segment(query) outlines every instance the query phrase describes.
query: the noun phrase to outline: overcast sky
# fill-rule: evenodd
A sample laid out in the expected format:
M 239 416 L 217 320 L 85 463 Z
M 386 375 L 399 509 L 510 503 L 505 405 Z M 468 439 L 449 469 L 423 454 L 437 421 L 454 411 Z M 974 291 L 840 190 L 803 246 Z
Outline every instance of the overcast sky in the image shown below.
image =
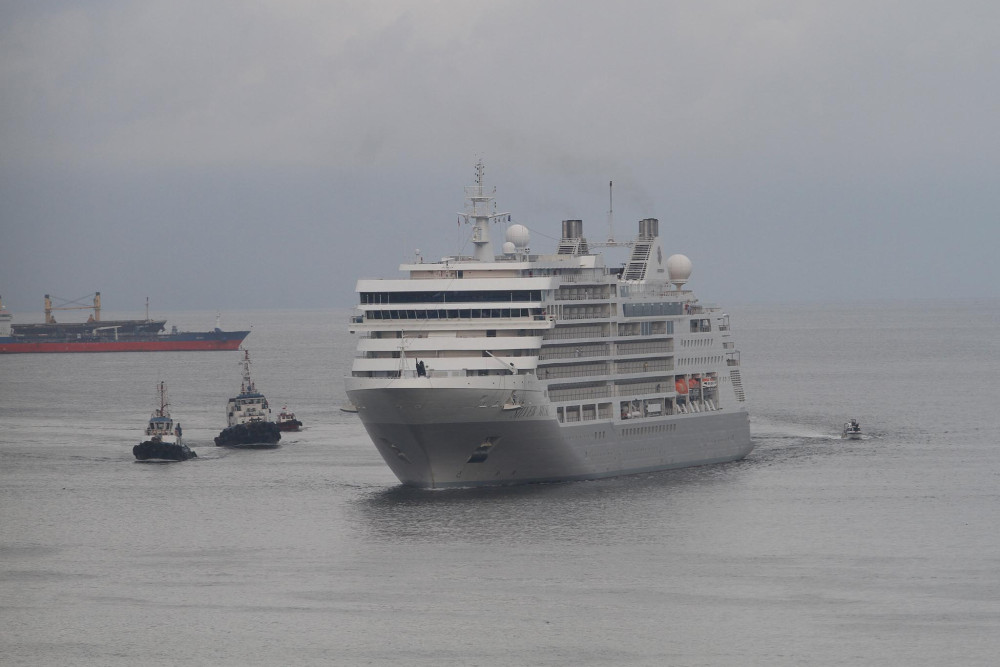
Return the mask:
M 695 264 L 690 285 L 708 302 L 731 303 L 917 298 L 987 298 L 1000 296 L 1000 2 L 758 1 L 629 2 L 318 1 L 228 2 L 168 0 L 0 2 L 0 294 L 9 309 L 39 317 L 44 293 L 71 299 L 101 290 L 106 310 L 141 313 L 146 295 L 156 310 L 349 306 L 357 277 L 392 277 L 417 247 L 430 259 L 468 249 L 469 228 L 455 224 L 477 158 L 483 158 L 501 209 L 533 230 L 532 250 L 551 251 L 563 218 L 581 218 L 591 240 L 607 236 L 608 181 L 613 180 L 617 237 L 632 236 L 640 217 L 658 217 L 668 252 L 684 252 Z

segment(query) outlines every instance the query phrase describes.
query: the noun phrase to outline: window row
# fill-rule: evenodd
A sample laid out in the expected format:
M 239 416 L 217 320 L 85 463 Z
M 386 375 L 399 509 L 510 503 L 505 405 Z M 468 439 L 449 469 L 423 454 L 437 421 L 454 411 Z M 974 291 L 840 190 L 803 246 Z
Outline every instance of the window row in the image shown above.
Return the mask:
M 623 303 L 623 315 L 627 317 L 640 317 L 670 315 L 680 315 L 683 311 L 683 305 L 679 302 L 656 302 L 652 303 Z
M 501 309 L 495 308 L 493 309 L 405 310 L 379 310 L 367 311 L 365 315 L 367 320 L 398 320 L 411 319 L 422 320 L 455 319 L 504 318 L 525 318 L 533 316 L 537 319 L 544 319 L 544 311 L 539 308 L 507 308 Z
M 424 291 L 402 292 L 359 292 L 361 305 L 384 304 L 425 303 L 465 303 L 541 301 L 541 290 L 485 290 L 483 291 Z

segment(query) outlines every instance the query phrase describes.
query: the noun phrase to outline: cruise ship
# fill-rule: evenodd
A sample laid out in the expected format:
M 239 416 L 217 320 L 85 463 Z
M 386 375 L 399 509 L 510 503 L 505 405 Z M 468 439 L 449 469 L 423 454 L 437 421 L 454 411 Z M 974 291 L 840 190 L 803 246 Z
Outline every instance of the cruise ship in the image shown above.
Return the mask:
M 458 221 L 470 225 L 472 256 L 450 256 L 435 262 L 416 261 L 401 265 L 402 279 L 358 279 L 358 313 L 351 317 L 350 331 L 360 337 L 350 376 L 345 379 L 347 394 L 380 454 L 403 485 L 425 488 L 516 484 L 590 479 L 734 461 L 746 457 L 753 447 L 740 372 L 740 353 L 731 335 L 729 315 L 719 308 L 701 303 L 686 286 L 693 266 L 684 254 L 665 255 L 656 218 L 640 220 L 635 241 L 587 243 L 581 220 L 562 220 L 561 240 L 552 254 L 533 254 L 528 229 L 497 210 L 493 192 L 484 187 L 482 162 L 477 165 L 475 184 L 465 188 L 466 206 Z M 620 266 L 607 266 L 598 248 L 625 245 L 629 258 Z M 489 232 L 495 223 L 506 227 L 501 253 L 495 255 Z

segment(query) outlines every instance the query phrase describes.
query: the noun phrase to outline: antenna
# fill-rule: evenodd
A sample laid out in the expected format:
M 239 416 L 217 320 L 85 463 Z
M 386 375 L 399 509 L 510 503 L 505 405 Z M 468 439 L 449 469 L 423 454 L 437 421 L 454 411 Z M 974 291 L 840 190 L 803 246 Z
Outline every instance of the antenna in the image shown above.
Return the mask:
M 489 222 L 509 221 L 510 213 L 496 213 L 495 190 L 491 194 L 484 185 L 485 166 L 480 158 L 476 164 L 475 170 L 476 185 L 465 186 L 466 209 L 464 213 L 459 213 L 459 224 L 463 220 L 467 223 L 473 220 L 474 226 L 471 240 L 475 247 L 474 255 L 476 260 L 483 261 L 495 261 L 493 253 L 490 238 Z
M 608 223 L 609 232 L 607 241 L 602 243 L 592 243 L 589 247 L 632 247 L 635 245 L 634 241 L 627 241 L 617 242 L 614 238 L 614 225 L 613 202 L 613 181 L 609 181 L 609 200 Z
M 613 204 L 613 181 L 609 181 L 609 201 L 608 224 L 609 227 L 608 242 L 613 243 L 614 241 L 614 227 Z

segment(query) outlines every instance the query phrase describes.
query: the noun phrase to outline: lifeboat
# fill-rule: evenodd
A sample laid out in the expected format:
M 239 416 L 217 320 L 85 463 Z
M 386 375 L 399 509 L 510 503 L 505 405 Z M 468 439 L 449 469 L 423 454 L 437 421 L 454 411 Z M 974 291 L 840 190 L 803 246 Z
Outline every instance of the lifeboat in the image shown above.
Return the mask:
M 678 378 L 675 382 L 675 387 L 676 393 L 686 395 L 688 392 L 688 386 L 687 381 L 683 378 Z
M 689 389 L 693 390 L 697 390 L 700 386 L 700 382 L 699 378 L 691 377 L 688 382 Z

